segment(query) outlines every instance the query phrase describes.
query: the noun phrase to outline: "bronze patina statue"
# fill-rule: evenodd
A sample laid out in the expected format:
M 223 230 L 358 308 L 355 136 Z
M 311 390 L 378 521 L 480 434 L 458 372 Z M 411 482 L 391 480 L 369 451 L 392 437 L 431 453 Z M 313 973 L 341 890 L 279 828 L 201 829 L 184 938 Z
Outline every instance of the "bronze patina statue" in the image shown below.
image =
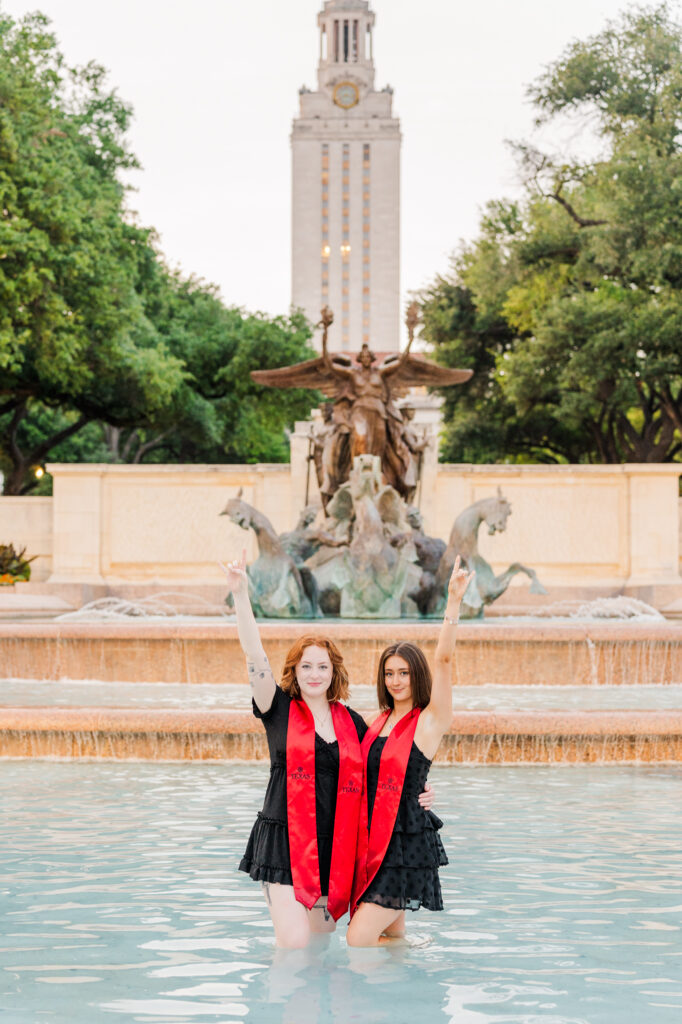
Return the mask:
M 478 530 L 484 522 L 490 535 L 505 531 L 508 518 L 511 513 L 511 506 L 498 487 L 496 496 L 478 500 L 459 514 L 455 519 L 447 547 L 442 556 L 435 576 L 433 589 L 425 604 L 428 614 L 438 614 L 444 605 L 443 586 L 447 578 L 448 566 L 453 566 L 458 555 L 468 570 L 475 573 L 462 601 L 462 615 L 466 618 L 482 618 L 485 606 L 497 600 L 507 589 L 512 578 L 519 573 L 525 574 L 531 581 L 530 592 L 537 594 L 548 593 L 537 577 L 535 570 L 521 563 L 514 562 L 502 573 L 497 575 L 478 549 Z
M 321 491 L 325 504 L 348 478 L 355 456 L 367 454 L 380 456 L 383 479 L 403 497 L 411 499 L 415 489 L 414 470 L 415 446 L 412 442 L 413 430 L 405 421 L 395 401 L 412 386 L 427 385 L 442 387 L 465 382 L 472 376 L 472 371 L 446 368 L 410 351 L 418 318 L 418 305 L 413 302 L 407 310 L 408 344 L 403 354 L 387 356 L 377 367 L 377 358 L 366 343 L 356 357 L 356 365 L 345 355 L 329 354 L 327 346 L 328 330 L 333 321 L 332 311 L 326 305 L 321 312 L 322 340 L 322 355 L 312 360 L 275 370 L 251 371 L 255 382 L 272 387 L 318 389 L 334 400 L 319 458 L 322 470 Z

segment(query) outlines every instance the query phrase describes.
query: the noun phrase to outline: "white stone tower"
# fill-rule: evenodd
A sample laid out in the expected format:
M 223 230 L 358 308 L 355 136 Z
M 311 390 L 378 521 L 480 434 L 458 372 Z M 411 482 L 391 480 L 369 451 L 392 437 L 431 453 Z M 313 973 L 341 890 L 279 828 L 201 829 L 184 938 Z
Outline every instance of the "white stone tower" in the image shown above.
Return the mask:
M 320 44 L 317 91 L 300 90 L 300 114 L 292 124 L 292 304 L 301 307 L 313 323 L 318 321 L 321 307 L 327 303 L 334 310 L 335 322 L 330 332 L 330 349 L 356 352 L 366 341 L 378 352 L 398 351 L 400 330 L 400 124 L 392 114 L 392 89 L 374 90 L 373 37 L 375 16 L 367 0 L 326 0 L 318 17 Z

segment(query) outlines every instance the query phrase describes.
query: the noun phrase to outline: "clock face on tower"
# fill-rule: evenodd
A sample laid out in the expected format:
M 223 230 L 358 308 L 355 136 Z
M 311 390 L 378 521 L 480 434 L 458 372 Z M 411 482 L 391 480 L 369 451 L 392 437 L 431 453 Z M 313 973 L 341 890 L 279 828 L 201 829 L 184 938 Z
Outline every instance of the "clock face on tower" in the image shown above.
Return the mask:
M 357 86 L 351 82 L 346 81 L 340 83 L 334 88 L 333 95 L 334 103 L 343 109 L 350 109 L 358 103 L 359 99 L 359 91 Z

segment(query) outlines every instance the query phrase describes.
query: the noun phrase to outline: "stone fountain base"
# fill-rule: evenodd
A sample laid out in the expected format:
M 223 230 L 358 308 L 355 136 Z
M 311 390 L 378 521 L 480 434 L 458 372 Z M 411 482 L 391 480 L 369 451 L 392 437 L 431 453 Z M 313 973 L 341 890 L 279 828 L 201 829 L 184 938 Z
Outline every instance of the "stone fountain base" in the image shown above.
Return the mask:
M 0 623 L 0 677 L 23 679 L 95 679 L 116 682 L 244 683 L 244 662 L 234 622 L 168 623 Z M 682 627 L 671 623 L 579 622 L 562 624 L 542 621 L 520 624 L 496 622 L 459 625 L 454 685 L 502 684 L 575 685 L 660 684 L 682 682 Z M 262 623 L 261 633 L 276 676 L 281 670 L 285 655 L 294 640 L 304 634 L 322 634 L 330 637 L 342 649 L 352 684 L 373 684 L 380 650 L 398 638 L 420 644 L 429 658 L 434 654 L 439 628 L 438 623 L 351 623 L 323 621 Z
M 193 712 L 114 709 L 17 708 L 0 710 L 0 756 L 7 758 L 39 758 L 121 760 L 202 761 L 268 760 L 267 742 L 262 725 L 247 711 Z M 568 711 L 556 712 L 530 711 L 500 714 L 492 712 L 462 711 L 454 713 L 451 726 L 434 760 L 444 764 L 496 764 L 671 763 L 682 762 L 682 711 Z
M 0 675 L 5 678 L 55 681 L 96 679 L 111 683 L 111 704 L 116 705 L 116 682 L 244 683 L 245 668 L 234 622 L 174 623 L 0 623 Z M 682 682 L 682 628 L 668 623 L 584 622 L 561 624 L 541 621 L 527 624 L 490 623 L 460 625 L 453 685 L 659 685 Z M 221 761 L 267 759 L 264 730 L 248 711 L 135 710 L 120 708 L 0 708 L 0 757 L 79 758 Z M 448 763 L 682 763 L 682 711 L 530 711 L 498 713 L 493 711 L 457 711 L 436 759 Z M 437 623 L 326 623 L 262 623 L 261 632 L 275 674 L 279 674 L 288 648 L 303 632 L 327 634 L 342 648 L 352 684 L 372 684 L 380 651 L 396 638 L 417 642 L 432 658 L 439 629 Z

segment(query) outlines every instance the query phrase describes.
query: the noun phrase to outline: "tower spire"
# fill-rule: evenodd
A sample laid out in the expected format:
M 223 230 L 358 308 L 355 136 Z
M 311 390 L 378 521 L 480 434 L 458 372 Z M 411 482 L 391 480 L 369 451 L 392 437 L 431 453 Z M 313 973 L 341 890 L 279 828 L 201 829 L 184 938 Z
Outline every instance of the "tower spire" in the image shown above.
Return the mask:
M 400 328 L 399 256 L 400 124 L 392 112 L 392 89 L 374 89 L 373 35 L 375 16 L 368 0 L 325 0 L 317 17 L 320 34 L 317 91 L 300 90 L 300 112 L 292 126 L 292 304 L 303 309 L 311 323 L 317 323 L 321 307 L 329 305 L 336 315 L 328 343 L 330 350 L 359 351 L 365 343 L 382 352 L 398 351 Z
M 331 78 L 343 71 L 351 69 L 362 76 L 367 88 L 374 88 L 373 35 L 375 16 L 367 0 L 325 0 L 322 11 L 318 14 L 318 24 L 320 31 L 320 57 L 318 67 L 318 85 L 322 89 L 328 86 Z

